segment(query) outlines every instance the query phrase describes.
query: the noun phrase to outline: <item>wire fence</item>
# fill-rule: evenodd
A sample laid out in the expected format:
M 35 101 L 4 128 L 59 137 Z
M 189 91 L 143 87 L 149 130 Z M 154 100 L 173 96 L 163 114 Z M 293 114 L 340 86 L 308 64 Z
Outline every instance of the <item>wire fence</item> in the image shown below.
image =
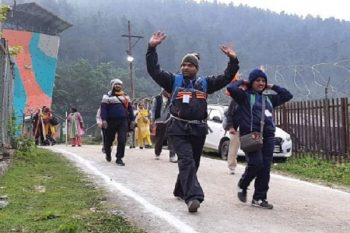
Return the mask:
M 8 46 L 5 40 L 1 37 L 0 44 L 0 62 L 1 60 L 0 69 L 1 78 L 0 83 L 0 159 L 2 159 L 5 150 L 11 147 L 11 129 L 12 115 L 13 105 L 12 107 L 13 99 L 14 72 L 14 64 L 11 60 L 8 50 Z

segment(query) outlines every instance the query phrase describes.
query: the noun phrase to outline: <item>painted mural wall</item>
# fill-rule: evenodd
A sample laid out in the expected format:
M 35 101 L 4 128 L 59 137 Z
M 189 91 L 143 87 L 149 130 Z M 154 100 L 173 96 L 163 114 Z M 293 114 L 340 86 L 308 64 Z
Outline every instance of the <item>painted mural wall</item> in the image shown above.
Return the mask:
M 22 121 L 23 114 L 29 115 L 43 106 L 47 106 L 51 107 L 57 61 L 59 45 L 59 37 L 43 34 L 31 32 L 10 30 L 4 30 L 4 37 L 8 40 L 9 46 L 15 46 L 19 45 L 23 47 L 23 51 L 15 57 L 16 66 L 15 71 L 14 100 L 14 110 L 16 114 L 16 118 L 19 123 Z

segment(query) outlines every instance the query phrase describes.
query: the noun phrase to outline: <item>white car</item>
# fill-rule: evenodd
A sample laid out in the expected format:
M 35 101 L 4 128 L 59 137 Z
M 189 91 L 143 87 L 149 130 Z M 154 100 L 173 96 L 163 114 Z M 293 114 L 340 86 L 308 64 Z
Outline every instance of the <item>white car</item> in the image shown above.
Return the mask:
M 212 149 L 218 151 L 218 152 L 222 159 L 227 159 L 228 150 L 229 142 L 229 136 L 223 128 L 222 123 L 224 113 L 228 106 L 218 105 L 208 105 L 208 122 L 209 132 L 206 138 L 204 147 Z M 275 138 L 275 145 L 273 157 L 277 158 L 277 157 L 285 159 L 291 156 L 292 152 L 292 143 L 290 135 L 279 127 L 276 127 Z M 244 152 L 239 148 L 238 156 L 245 156 Z

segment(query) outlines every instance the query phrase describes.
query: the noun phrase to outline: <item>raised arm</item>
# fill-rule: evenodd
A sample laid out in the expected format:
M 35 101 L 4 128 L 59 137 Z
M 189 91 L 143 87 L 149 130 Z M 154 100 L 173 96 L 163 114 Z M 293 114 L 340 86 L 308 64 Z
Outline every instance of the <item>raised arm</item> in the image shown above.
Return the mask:
M 153 33 L 149 41 L 148 46 L 146 57 L 147 70 L 149 74 L 156 83 L 162 87 L 168 92 L 172 92 L 172 85 L 174 81 L 174 75 L 168 72 L 161 70 L 160 66 L 158 63 L 158 55 L 156 51 L 156 47 L 164 41 L 167 35 L 163 32 L 156 32 L 154 33 Z
M 288 90 L 277 85 L 269 84 L 267 85 L 267 89 L 270 89 L 276 92 L 278 94 L 276 95 L 271 95 L 271 101 L 273 105 L 273 107 L 275 107 L 279 106 L 292 99 L 293 97 L 293 96 Z
M 227 56 L 229 57 L 229 62 L 224 72 L 225 73 L 221 75 L 208 77 L 208 94 L 210 94 L 223 88 L 228 84 L 229 84 L 232 79 L 238 71 L 239 69 L 239 61 L 238 61 L 236 53 L 232 47 L 233 46 L 229 46 L 223 45 L 224 46 L 220 46 L 221 51 Z
M 245 92 L 247 88 L 247 82 L 244 80 L 239 80 L 237 81 L 231 82 L 227 88 L 227 90 L 232 98 L 239 104 L 243 103 L 246 100 L 247 96 L 246 92 Z

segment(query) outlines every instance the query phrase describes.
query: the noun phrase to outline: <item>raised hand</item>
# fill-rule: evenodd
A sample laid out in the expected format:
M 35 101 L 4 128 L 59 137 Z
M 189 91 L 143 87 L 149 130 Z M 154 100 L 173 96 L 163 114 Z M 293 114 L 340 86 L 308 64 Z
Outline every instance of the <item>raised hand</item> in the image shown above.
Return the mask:
M 220 47 L 221 51 L 229 57 L 232 58 L 236 58 L 237 56 L 235 51 L 234 50 L 232 45 L 221 45 Z
M 149 41 L 149 46 L 151 47 L 155 47 L 159 45 L 164 39 L 165 41 L 165 39 L 167 35 L 163 32 L 157 31 L 159 32 L 154 32 L 151 37 Z

